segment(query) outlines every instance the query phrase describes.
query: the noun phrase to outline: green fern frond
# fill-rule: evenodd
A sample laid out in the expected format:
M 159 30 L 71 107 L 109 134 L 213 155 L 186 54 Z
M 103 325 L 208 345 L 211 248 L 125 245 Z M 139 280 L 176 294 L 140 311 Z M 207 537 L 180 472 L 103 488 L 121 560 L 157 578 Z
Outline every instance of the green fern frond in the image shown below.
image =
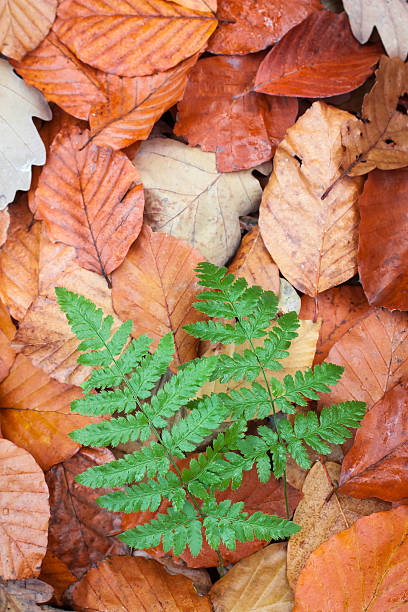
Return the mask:
M 219 393 L 219 396 L 224 404 L 230 411 L 234 419 L 245 418 L 245 420 L 250 420 L 256 417 L 260 419 L 267 417 L 271 411 L 271 407 L 267 390 L 263 386 L 254 381 L 250 388 L 233 389 L 229 391 L 229 394 L 225 393 Z
M 226 345 L 233 343 L 237 345 L 244 343 L 247 339 L 245 332 L 238 326 L 232 326 L 230 323 L 224 324 L 218 321 L 215 322 L 211 321 L 201 321 L 183 326 L 183 328 L 187 333 L 196 338 Z
M 69 434 L 72 439 L 77 442 L 84 445 L 94 447 L 107 446 L 111 445 L 116 446 L 121 443 L 125 443 L 131 440 L 135 441 L 140 438 L 142 441 L 147 440 L 151 432 L 147 419 L 140 411 L 135 414 L 130 414 L 125 417 L 119 417 L 104 421 L 100 423 L 95 423 L 87 425 L 83 428 L 72 432 Z
M 106 415 L 108 414 L 112 415 L 116 412 L 130 412 L 136 409 L 136 403 L 133 398 L 129 389 L 125 388 L 124 390 L 116 389 L 111 391 L 101 390 L 98 394 L 88 393 L 81 398 L 74 400 L 71 404 L 72 410 L 83 415 L 96 416 Z

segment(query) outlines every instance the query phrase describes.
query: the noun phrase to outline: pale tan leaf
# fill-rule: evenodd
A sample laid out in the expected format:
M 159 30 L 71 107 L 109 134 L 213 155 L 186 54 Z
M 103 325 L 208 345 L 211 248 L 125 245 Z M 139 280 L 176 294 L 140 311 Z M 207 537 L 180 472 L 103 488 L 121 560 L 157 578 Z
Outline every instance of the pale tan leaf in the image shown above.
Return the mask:
M 278 312 L 286 313 L 294 311 L 299 314 L 301 307 L 301 301 L 300 297 L 293 286 L 284 278 L 280 278 L 280 285 L 278 299 Z
M 45 37 L 50 29 L 55 18 L 57 8 L 58 4 L 58 0 L 24 0 L 24 4 L 16 0 L 0 0 L 0 52 L 6 56 L 16 59 L 21 59 L 28 52 L 35 48 Z

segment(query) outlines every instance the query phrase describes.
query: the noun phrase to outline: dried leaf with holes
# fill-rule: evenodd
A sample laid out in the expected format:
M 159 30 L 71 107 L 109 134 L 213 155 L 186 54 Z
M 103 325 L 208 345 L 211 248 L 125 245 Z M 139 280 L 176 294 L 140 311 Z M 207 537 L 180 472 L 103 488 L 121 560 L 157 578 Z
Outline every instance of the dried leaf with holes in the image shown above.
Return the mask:
M 23 5 L 17 0 L 0 0 L 0 52 L 4 55 L 19 60 L 28 52 L 35 48 L 43 39 L 47 34 L 50 29 L 55 18 L 58 2 L 58 0 L 25 0 Z

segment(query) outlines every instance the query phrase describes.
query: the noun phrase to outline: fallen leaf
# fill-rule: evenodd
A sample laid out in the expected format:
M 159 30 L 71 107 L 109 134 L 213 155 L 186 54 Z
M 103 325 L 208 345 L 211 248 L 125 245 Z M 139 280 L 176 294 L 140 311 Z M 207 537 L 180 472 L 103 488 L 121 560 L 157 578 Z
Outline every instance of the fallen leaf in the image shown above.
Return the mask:
M 329 394 L 321 394 L 320 406 L 344 401 L 345 399 L 363 401 L 367 402 L 367 412 L 379 400 L 383 397 L 384 393 L 403 381 L 408 375 L 408 314 L 396 311 L 392 313 L 378 309 L 358 322 L 339 339 L 330 350 L 327 357 L 327 361 L 344 366 L 344 372 L 340 381 Z
M 44 471 L 56 464 L 70 458 L 81 447 L 67 435 L 74 430 L 96 421 L 92 418 L 73 413 L 70 409 L 70 402 L 83 396 L 82 389 L 71 385 L 62 384 L 52 379 L 42 370 L 33 366 L 29 360 L 22 355 L 18 355 L 9 375 L 0 385 L 0 419 L 3 435 L 29 452 Z
M 0 609 L 5 612 L 39 612 L 45 608 L 36 605 L 48 602 L 51 599 L 53 591 L 52 587 L 38 579 L 32 578 L 21 580 L 9 580 L 5 582 L 0 581 Z
M 123 152 L 113 152 L 110 148 L 98 146 L 92 143 L 87 145 L 90 132 L 74 126 L 70 129 L 64 128 L 55 138 L 51 146 L 47 163 L 41 174 L 35 196 L 37 201 L 37 216 L 44 221 L 50 238 L 54 241 L 61 241 L 76 248 L 79 261 L 82 266 L 107 277 L 123 260 L 130 246 L 137 236 L 142 225 L 143 191 L 136 170 Z
M 261 50 L 278 41 L 288 31 L 307 17 L 311 13 L 322 8 L 319 0 L 259 0 L 255 3 L 245 0 L 219 0 L 217 14 L 219 25 L 216 31 L 209 41 L 208 50 L 213 53 L 222 54 L 244 54 Z
M 353 37 L 347 17 L 344 13 L 339 15 L 329 11 L 322 10 L 309 15 L 305 20 L 290 30 L 271 50 L 261 64 L 256 75 L 254 90 L 268 94 L 317 98 L 336 95 L 353 90 L 360 86 L 373 71 L 382 53 L 382 47 L 380 43 L 362 46 Z
M 41 93 L 33 88 L 26 85 L 22 79 L 15 75 L 11 66 L 7 61 L 0 59 L 0 124 L 2 133 L 0 174 L 0 209 L 4 209 L 7 204 L 13 201 L 16 191 L 29 189 L 31 178 L 31 165 L 43 165 L 46 159 L 44 146 L 35 128 L 32 120 L 33 116 L 39 117 L 45 120 L 50 120 L 52 115 L 47 103 Z
M 215 13 L 217 10 L 217 0 L 174 0 L 175 3 L 190 9 L 192 10 L 206 12 L 211 12 Z
M 278 298 L 278 311 L 284 314 L 290 312 L 294 311 L 299 314 L 301 307 L 301 299 L 299 295 L 296 291 L 294 287 L 284 278 L 280 278 L 280 284 Z M 306 319 L 312 317 L 303 317 Z
M 10 215 L 7 207 L 4 210 L 0 211 L 0 246 L 4 246 L 3 245 L 6 241 L 8 233 L 8 231 L 10 223 Z
M 168 332 L 172 332 L 175 342 L 175 358 L 171 367 L 175 371 L 180 364 L 196 358 L 198 341 L 182 329 L 184 325 L 202 320 L 202 315 L 192 307 L 199 289 L 194 269 L 203 258 L 187 243 L 174 237 L 152 232 L 149 226 L 144 225 L 138 240 L 133 245 L 121 266 L 112 275 L 112 297 L 114 309 L 123 321 L 131 319 L 134 325 L 132 334 L 135 338 L 145 333 L 155 341 L 152 347 L 156 348 L 160 339 Z
M 372 311 L 361 287 L 356 285 L 341 285 L 319 294 L 315 299 L 303 294 L 301 301 L 301 309 L 299 315 L 301 319 L 313 319 L 319 317 L 321 321 L 321 325 L 314 363 L 319 364 L 326 360 L 329 352 L 333 345 L 352 327 Z M 359 203 L 361 204 L 361 197 Z
M 207 153 L 173 140 L 156 138 L 142 143 L 134 161 L 143 183 L 145 198 L 145 219 L 154 231 L 160 231 L 184 240 L 199 251 L 203 257 L 218 265 L 224 264 L 236 251 L 241 239 L 239 217 L 257 209 L 261 197 L 262 191 L 259 183 L 248 170 L 239 172 L 223 174 L 216 172 L 215 153 Z
M 407 253 L 407 247 L 405 239 L 408 227 L 408 218 L 404 204 L 408 197 L 408 168 L 386 171 L 376 170 L 370 173 L 365 184 L 363 193 L 359 201 L 359 206 L 361 218 L 358 256 L 359 276 L 369 303 L 377 306 L 382 306 L 391 309 L 408 310 L 408 271 L 406 267 Z
M 295 590 L 299 575 L 312 552 L 333 535 L 349 527 L 359 518 L 363 516 L 390 509 L 390 505 L 377 499 L 358 500 L 343 494 L 336 494 L 332 485 L 338 486 L 341 468 L 339 464 L 331 462 L 325 464 L 329 477 L 322 463 L 317 462 L 311 469 L 306 477 L 302 490 L 303 496 L 295 511 L 293 521 L 302 527 L 301 531 L 290 537 L 288 545 L 287 560 L 287 576 L 291 589 Z
M 62 597 L 66 589 L 77 580 L 77 579 L 63 562 L 54 555 L 48 551 L 47 552 L 42 563 L 40 575 L 39 576 L 41 580 L 51 586 L 54 591 L 52 601 L 61 606 L 63 605 L 63 601 Z
M 203 151 L 212 151 L 216 153 L 217 168 L 219 172 L 228 172 L 250 168 L 270 159 L 274 153 L 287 128 L 295 122 L 298 110 L 298 101 L 280 97 L 268 97 L 250 91 L 257 70 L 263 54 L 232 57 L 224 56 L 210 57 L 200 60 L 191 71 L 183 100 L 178 105 L 178 119 L 174 129 L 174 133 L 187 139 L 191 146 L 199 145 Z
M 76 577 L 80 577 L 93 565 L 110 554 L 125 554 L 127 550 L 126 546 L 113 536 L 121 531 L 121 514 L 110 512 L 100 507 L 96 502 L 96 498 L 108 492 L 108 489 L 90 489 L 74 481 L 75 476 L 93 466 L 100 465 L 113 460 L 114 456 L 108 449 L 104 448 L 89 449 L 83 448 L 70 459 L 51 468 L 46 475 L 46 479 L 50 494 L 51 515 L 49 529 L 48 551 L 62 561 Z
M 360 120 L 354 117 L 342 125 L 342 143 L 345 149 L 342 161 L 344 172 L 351 176 L 361 175 L 369 172 L 377 167 L 382 170 L 389 170 L 398 168 L 408 165 L 408 118 L 405 110 L 401 109 L 399 102 L 400 97 L 408 92 L 408 69 L 399 58 L 390 59 L 382 55 L 379 68 L 376 73 L 376 82 L 370 92 L 365 96 Z
M 344 612 L 354 610 L 369 610 L 373 612 L 384 612 L 392 609 L 403 610 L 406 606 L 406 581 L 408 550 L 408 506 L 401 506 L 389 511 L 376 513 L 359 519 L 348 529 L 332 537 L 313 552 L 300 575 L 296 591 L 293 612 Z
M 193 11 L 181 6 L 161 0 L 155 0 L 153 4 L 143 0 L 107 0 L 102 3 L 92 0 L 80 5 L 74 0 L 62 0 L 58 9 L 58 17 L 54 25 L 54 29 L 59 37 L 81 61 L 105 72 L 131 77 L 147 75 L 168 70 L 201 49 L 216 27 L 217 21 L 213 14 Z
M 97 567 L 90 569 L 86 575 L 69 589 L 68 596 L 76 610 L 98 610 L 98 612 L 147 612 L 162 610 L 168 612 L 211 612 L 212 607 L 207 597 L 200 597 L 196 592 L 191 581 L 183 575 L 172 576 L 157 562 L 140 558 L 125 556 L 112 556 L 99 563 Z
M 278 147 L 274 159 L 274 169 L 263 195 L 260 211 L 259 224 L 264 243 L 282 273 L 293 286 L 312 297 L 351 278 L 357 271 L 358 215 L 357 200 L 362 187 L 361 180 L 347 177 L 333 189 L 326 201 L 320 198 L 326 186 L 332 183 L 341 173 L 339 168 L 342 151 L 340 128 L 350 114 L 320 102 L 315 102 L 287 133 L 285 138 Z
M 264 612 L 291 612 L 293 605 L 293 597 L 286 578 L 286 543 L 275 543 L 238 562 L 228 573 L 214 584 L 209 594 L 210 599 L 214 607 L 214 612 L 254 612 L 262 610 Z
M 16 331 L 15 327 L 11 320 L 10 316 L 6 307 L 0 299 L 0 381 L 4 380 L 8 374 L 15 358 L 15 350 L 10 346 Z
M 180 558 L 176 562 L 171 556 L 166 555 L 161 557 L 157 557 L 155 560 L 166 568 L 167 572 L 173 575 L 181 574 L 190 579 L 199 595 L 207 595 L 212 586 L 212 582 L 209 574 L 207 570 L 202 568 L 189 568 L 184 562 L 180 564 Z M 133 556 L 142 557 L 151 561 L 152 557 L 143 550 L 133 551 Z
M 2 511 L 0 515 L 0 577 L 6 580 L 28 578 L 38 576 L 42 560 L 45 554 L 47 546 L 47 532 L 50 513 L 47 488 L 43 472 L 30 454 L 6 439 L 0 439 L 0 486 Z
M 19 60 L 28 52 L 35 48 L 43 39 L 47 34 L 51 27 L 55 18 L 58 2 L 58 0 L 25 0 L 23 7 L 18 0 L 2 0 L 0 4 L 0 51 L 3 55 Z
M 355 37 L 362 43 L 366 43 L 370 37 L 374 26 L 377 30 L 386 50 L 390 57 L 399 56 L 404 62 L 408 52 L 408 8 L 407 3 L 403 0 L 343 0 L 344 9 L 347 13 L 350 20 L 351 28 Z
M 383 398 L 376 403 L 364 417 L 361 428 L 357 430 L 353 446 L 344 458 L 340 482 L 341 491 L 354 497 L 363 498 L 375 496 L 388 501 L 397 501 L 408 497 L 408 385 L 406 383 L 397 385 L 385 394 Z

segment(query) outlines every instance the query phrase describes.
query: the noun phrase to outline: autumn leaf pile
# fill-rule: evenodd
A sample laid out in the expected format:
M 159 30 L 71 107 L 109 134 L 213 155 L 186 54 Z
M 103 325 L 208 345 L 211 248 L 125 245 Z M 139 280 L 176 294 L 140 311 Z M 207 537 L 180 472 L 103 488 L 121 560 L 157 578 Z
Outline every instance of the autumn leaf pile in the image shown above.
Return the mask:
M 210 0 L 24 0 L 0 0 L 0 67 L 0 578 L 0 608 L 15 610 L 146 610 L 239 612 L 259 609 L 284 611 L 401 610 L 407 608 L 408 532 L 408 214 L 408 9 L 405 0 L 345 0 L 341 2 L 310 0 Z M 278 294 L 280 311 L 300 310 L 301 326 L 279 377 L 327 361 L 344 366 L 344 375 L 333 391 L 297 411 L 316 410 L 346 400 L 366 401 L 367 412 L 352 442 L 333 446 L 328 460 L 312 452 L 310 471 L 289 463 L 287 492 L 292 520 L 303 527 L 284 544 L 255 540 L 222 552 L 228 573 L 217 580 L 217 556 L 207 545 L 197 557 L 130 550 L 115 535 L 154 517 L 150 511 L 125 516 L 102 509 L 94 500 L 110 490 L 92 490 L 73 480 L 77 474 L 142 447 L 140 442 L 117 448 L 82 448 L 68 433 L 98 419 L 70 412 L 70 403 L 82 396 L 81 384 L 90 376 L 90 366 L 77 363 L 79 345 L 56 301 L 55 285 L 84 295 L 114 319 L 113 328 L 131 318 L 135 337 L 146 332 L 157 343 L 169 331 L 174 334 L 177 355 L 163 381 L 196 356 L 241 349 L 200 343 L 182 329 L 202 317 L 193 307 L 199 289 L 193 268 L 202 260 L 228 266 L 231 272 Z M 245 512 L 285 515 L 284 485 L 272 476 L 265 485 L 247 471 L 238 490 L 220 492 L 216 501 L 243 499 Z M 233 391 L 241 383 L 208 382 L 206 391 Z

